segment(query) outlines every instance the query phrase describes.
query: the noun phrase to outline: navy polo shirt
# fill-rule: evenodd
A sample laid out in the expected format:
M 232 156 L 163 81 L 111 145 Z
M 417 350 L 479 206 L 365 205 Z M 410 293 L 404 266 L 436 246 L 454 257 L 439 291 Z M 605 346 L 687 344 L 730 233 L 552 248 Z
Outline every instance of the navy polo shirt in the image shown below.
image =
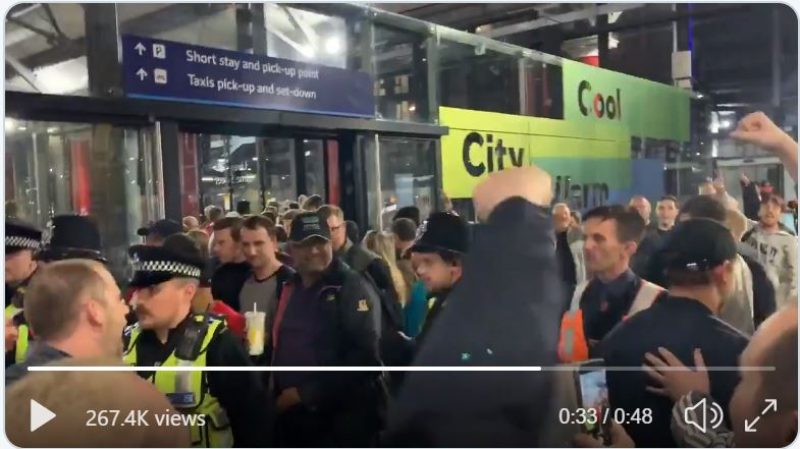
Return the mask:
M 602 340 L 628 313 L 639 290 L 641 279 L 629 269 L 615 279 L 607 283 L 595 278 L 589 282 L 581 298 L 580 307 L 583 313 L 585 335 L 587 339 L 598 341 Z
M 645 362 L 644 354 L 648 352 L 656 354 L 659 347 L 665 347 L 687 366 L 694 366 L 693 352 L 695 348 L 700 348 L 707 367 L 737 367 L 739 356 L 749 341 L 746 336 L 717 317 L 704 304 L 692 299 L 665 295 L 656 300 L 651 307 L 632 316 L 611 332 L 596 348 L 599 355 L 604 359 L 606 366 L 640 368 Z M 630 413 L 636 410 L 652 412 L 652 423 L 630 422 L 624 425 L 637 447 L 676 447 L 671 432 L 672 400 L 646 391 L 646 386 L 654 384 L 642 370 L 627 371 L 607 370 L 607 376 L 610 406 L 615 409 L 620 408 Z M 738 370 L 720 371 L 709 371 L 711 395 L 722 407 L 727 416 L 728 404 L 739 379 Z
M 322 281 L 308 288 L 304 287 L 300 279 L 295 279 L 292 294 L 287 303 L 280 326 L 278 339 L 273 361 L 273 366 L 319 366 L 317 344 L 320 340 L 320 335 L 323 323 L 321 309 L 323 300 L 319 297 L 322 286 Z M 277 391 L 292 387 L 300 387 L 313 378 L 314 373 L 306 372 L 277 372 L 274 374 Z

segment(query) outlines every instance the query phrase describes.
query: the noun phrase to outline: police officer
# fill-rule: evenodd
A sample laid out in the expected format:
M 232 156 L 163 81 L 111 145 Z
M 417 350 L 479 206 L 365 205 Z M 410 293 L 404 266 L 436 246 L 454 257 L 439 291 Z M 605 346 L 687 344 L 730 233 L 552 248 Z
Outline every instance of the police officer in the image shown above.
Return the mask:
M 130 248 L 129 253 L 133 262 L 134 274 L 130 284 L 136 290 L 134 294 L 138 322 L 126 331 L 127 344 L 124 359 L 128 364 L 142 367 L 155 366 L 249 366 L 250 362 L 240 342 L 226 328 L 222 318 L 210 315 L 196 315 L 191 313 L 192 300 L 197 291 L 204 265 L 200 251 L 188 235 L 178 234 L 166 238 L 162 247 L 139 245 Z M 270 406 L 261 382 L 254 372 L 156 372 L 140 371 L 141 376 L 152 381 L 160 391 L 166 395 L 176 409 L 185 413 L 205 415 L 205 425 L 192 425 L 192 445 L 198 447 L 266 447 L 270 444 Z
M 102 253 L 102 244 L 99 229 L 90 217 L 77 215 L 66 214 L 53 217 L 49 225 L 49 235 L 36 259 L 41 263 L 47 263 L 61 260 L 74 259 L 85 259 L 100 262 L 106 264 L 107 260 Z
M 6 296 L 5 311 L 6 330 L 13 335 L 12 329 L 16 329 L 16 344 L 12 346 L 6 345 L 6 367 L 23 361 L 28 349 L 29 330 L 22 313 L 25 293 L 27 287 L 37 268 L 37 263 L 34 257 L 35 253 L 41 245 L 42 231 L 30 224 L 17 219 L 7 219 L 5 225 L 6 230 L 5 243 L 5 292 Z
M 448 297 L 451 291 L 462 277 L 464 257 L 468 249 L 469 244 L 467 223 L 460 217 L 450 213 L 440 212 L 430 215 L 427 221 L 422 224 L 418 231 L 418 237 L 412 247 L 408 250 L 411 255 L 411 262 L 417 275 L 422 281 L 429 295 L 428 306 L 428 311 L 420 333 L 416 340 L 418 349 L 441 311 L 446 307 Z

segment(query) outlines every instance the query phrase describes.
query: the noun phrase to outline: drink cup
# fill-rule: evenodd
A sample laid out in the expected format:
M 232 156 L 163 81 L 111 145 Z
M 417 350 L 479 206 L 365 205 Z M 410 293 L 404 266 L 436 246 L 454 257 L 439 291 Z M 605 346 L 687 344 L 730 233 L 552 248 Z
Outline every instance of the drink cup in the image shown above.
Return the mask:
M 249 355 L 256 356 L 263 354 L 264 350 L 265 334 L 265 327 L 266 313 L 259 311 L 247 311 L 245 315 L 247 330 L 247 338 Z

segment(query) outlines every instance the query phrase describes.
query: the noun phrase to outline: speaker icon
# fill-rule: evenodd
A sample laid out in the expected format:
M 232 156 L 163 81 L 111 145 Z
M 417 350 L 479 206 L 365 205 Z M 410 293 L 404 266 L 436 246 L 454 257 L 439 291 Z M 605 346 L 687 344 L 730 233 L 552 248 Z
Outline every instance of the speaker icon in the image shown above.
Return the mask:
M 691 407 L 687 407 L 684 411 L 684 422 L 688 425 L 692 425 L 701 432 L 705 433 L 707 428 L 715 429 L 721 425 L 724 418 L 724 414 L 722 408 L 716 403 L 712 401 L 710 403 L 704 398 Z

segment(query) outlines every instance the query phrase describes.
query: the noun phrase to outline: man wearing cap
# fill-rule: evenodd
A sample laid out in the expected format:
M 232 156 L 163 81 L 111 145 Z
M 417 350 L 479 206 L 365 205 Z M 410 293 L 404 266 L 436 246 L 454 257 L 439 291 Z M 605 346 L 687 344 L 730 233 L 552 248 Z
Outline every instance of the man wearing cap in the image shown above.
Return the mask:
M 746 336 L 719 318 L 718 314 L 736 288 L 734 264 L 737 254 L 736 244 L 729 230 L 717 221 L 705 219 L 690 219 L 677 225 L 666 238 L 664 260 L 670 288 L 667 295 L 659 297 L 651 307 L 630 317 L 614 329 L 598 346 L 598 354 L 604 359 L 606 366 L 640 368 L 645 362 L 645 353 L 659 354 L 659 348 L 665 348 L 687 365 L 692 365 L 695 348 L 700 348 L 707 366 L 726 367 L 737 367 L 738 359 L 748 342 Z M 670 401 L 653 393 L 646 373 L 638 370 L 607 370 L 607 379 L 611 409 L 652 411 L 652 422 L 628 422 L 624 427 L 638 447 L 675 447 L 670 425 L 672 407 Z M 737 370 L 710 372 L 711 396 L 726 409 L 738 380 Z
M 153 223 L 149 226 L 138 229 L 137 234 L 140 236 L 145 238 L 145 245 L 152 246 L 161 246 L 167 237 L 184 232 L 181 224 L 169 219 L 162 219 Z
M 33 255 L 41 245 L 42 232 L 32 225 L 17 219 L 6 219 L 5 226 L 6 231 L 5 242 L 5 293 L 6 297 L 5 306 L 6 342 L 15 344 L 6 344 L 6 366 L 23 361 L 28 348 L 28 327 L 22 314 L 25 292 L 30 281 L 37 269 L 37 263 Z
M 130 248 L 129 253 L 133 261 L 134 274 L 130 284 L 135 289 L 134 298 L 138 323 L 128 329 L 124 362 L 144 368 L 155 366 L 222 366 L 226 367 L 249 366 L 249 360 L 240 342 L 226 328 L 222 319 L 211 315 L 195 315 L 191 313 L 192 300 L 196 294 L 204 266 L 200 251 L 188 235 L 178 234 L 166 238 L 161 247 L 138 245 Z M 194 414 L 205 414 L 205 424 L 196 423 L 191 429 L 193 446 L 208 447 L 269 447 L 271 426 L 269 401 L 259 378 L 254 372 L 155 372 L 139 371 L 142 377 L 151 380 L 179 411 Z
M 416 345 L 418 350 L 441 311 L 446 307 L 448 297 L 451 291 L 460 280 L 463 272 L 463 259 L 468 250 L 468 230 L 467 223 L 459 216 L 444 212 L 438 212 L 430 215 L 427 221 L 422 224 L 418 230 L 418 236 L 412 247 L 408 249 L 411 255 L 411 262 L 417 275 L 422 281 L 429 296 L 427 313 L 419 335 L 416 339 Z
M 380 305 L 373 292 L 368 289 L 362 277 L 333 256 L 330 230 L 326 221 L 315 212 L 304 212 L 294 218 L 289 236 L 290 248 L 297 272 L 285 285 L 281 294 L 270 340 L 273 366 L 379 366 Z M 272 379 L 278 412 L 277 427 L 277 442 L 280 447 L 360 447 L 376 445 L 385 406 L 385 386 L 380 372 L 274 372 Z

